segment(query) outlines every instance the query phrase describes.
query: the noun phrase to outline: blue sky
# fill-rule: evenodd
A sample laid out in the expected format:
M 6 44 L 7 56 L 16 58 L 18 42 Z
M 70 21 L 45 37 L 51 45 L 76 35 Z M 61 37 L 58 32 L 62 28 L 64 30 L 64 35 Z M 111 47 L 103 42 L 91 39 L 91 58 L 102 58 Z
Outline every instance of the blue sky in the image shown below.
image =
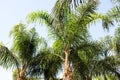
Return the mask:
M 33 11 L 40 10 L 45 10 L 49 12 L 50 12 L 55 3 L 56 0 L 0 0 L 0 28 L 1 26 L 0 31 L 0 41 L 4 43 L 5 45 L 9 46 L 11 43 L 11 38 L 9 37 L 9 33 L 13 26 L 18 23 L 20 22 L 24 22 L 27 15 L 28 14 Z M 99 39 L 101 37 L 105 36 L 107 34 L 113 34 L 114 28 L 110 28 L 110 32 L 109 33 L 105 32 L 104 33 L 104 29 L 103 31 L 100 23 L 95 25 L 97 26 L 95 27 L 90 28 L 90 32 L 93 36 L 94 39 Z M 12 70 L 6 70 L 1 67 L 0 68 L 0 79 L 3 80 L 12 80 Z M 100 7 L 98 11 L 102 13 L 105 13 L 108 9 L 112 7 L 112 4 L 110 4 L 109 0 L 101 0 L 101 3 Z M 41 35 L 45 34 L 45 32 L 42 32 L 46 30 L 45 29 L 45 28 L 37 28 L 37 32 L 38 30 Z M 41 30 L 39 29 L 43 29 L 45 30 Z

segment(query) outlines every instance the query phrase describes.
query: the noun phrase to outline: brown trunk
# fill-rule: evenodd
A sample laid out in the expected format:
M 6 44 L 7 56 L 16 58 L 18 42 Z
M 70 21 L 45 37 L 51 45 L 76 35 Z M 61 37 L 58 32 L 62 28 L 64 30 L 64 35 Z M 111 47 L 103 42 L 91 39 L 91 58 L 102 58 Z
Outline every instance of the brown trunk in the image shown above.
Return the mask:
M 69 57 L 70 53 L 70 49 L 68 47 L 65 51 L 65 55 L 64 68 L 63 80 L 73 80 L 73 76 L 72 71 L 70 65 Z
M 19 76 L 18 74 L 17 80 L 27 80 L 25 78 L 25 74 L 27 66 L 27 64 L 23 65 L 22 69 L 18 72 Z
M 89 74 L 87 80 L 92 80 L 91 74 L 90 76 Z

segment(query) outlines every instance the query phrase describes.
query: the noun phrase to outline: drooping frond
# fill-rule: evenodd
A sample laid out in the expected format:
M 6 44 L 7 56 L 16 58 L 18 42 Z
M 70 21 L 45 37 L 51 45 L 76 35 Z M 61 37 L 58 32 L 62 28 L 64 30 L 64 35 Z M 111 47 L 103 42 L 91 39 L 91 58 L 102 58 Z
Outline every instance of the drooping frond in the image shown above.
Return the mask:
M 56 19 L 57 18 L 55 18 L 50 14 L 44 11 L 39 11 L 37 12 L 32 12 L 32 13 L 28 15 L 27 20 L 28 18 L 28 22 L 36 22 L 34 23 L 39 22 L 37 23 L 43 24 L 44 22 L 45 26 L 46 24 L 49 32 L 50 30 L 50 34 L 51 34 L 59 36 L 61 34 L 59 34 L 60 32 L 59 27 L 58 29 L 59 23 Z M 57 24 L 57 25 L 56 26 L 56 24 Z
M 27 18 L 29 23 L 32 22 L 37 22 L 41 24 L 45 23 L 47 26 L 51 26 L 52 24 L 53 18 L 48 12 L 42 11 L 36 11 L 38 12 L 33 12 L 30 14 L 29 14 Z
M 0 45 L 0 65 L 7 69 L 10 68 L 15 68 L 19 66 L 19 63 L 16 56 L 6 47 L 2 45 Z

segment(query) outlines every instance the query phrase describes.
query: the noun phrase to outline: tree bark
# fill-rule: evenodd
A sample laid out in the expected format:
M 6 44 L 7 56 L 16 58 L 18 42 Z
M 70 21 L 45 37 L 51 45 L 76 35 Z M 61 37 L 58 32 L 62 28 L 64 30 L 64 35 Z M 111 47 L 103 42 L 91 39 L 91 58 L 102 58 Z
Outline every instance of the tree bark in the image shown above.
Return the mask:
M 92 76 L 89 74 L 87 78 L 87 80 L 92 80 Z
M 73 76 L 72 71 L 70 65 L 69 57 L 70 53 L 70 49 L 68 48 L 66 48 L 65 51 L 65 55 L 64 68 L 63 80 L 73 80 Z
M 25 75 L 26 70 L 27 66 L 27 64 L 24 64 L 22 68 L 18 73 L 18 75 L 17 80 L 26 80 Z

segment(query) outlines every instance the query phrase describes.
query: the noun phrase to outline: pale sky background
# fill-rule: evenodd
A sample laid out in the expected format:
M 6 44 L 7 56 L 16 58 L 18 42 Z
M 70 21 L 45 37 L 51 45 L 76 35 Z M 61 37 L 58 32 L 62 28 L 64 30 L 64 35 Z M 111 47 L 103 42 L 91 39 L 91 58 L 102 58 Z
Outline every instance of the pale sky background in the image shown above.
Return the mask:
M 33 11 L 40 10 L 45 10 L 49 12 L 50 12 L 55 3 L 56 0 L 0 0 L 0 41 L 4 43 L 5 45 L 9 46 L 11 42 L 11 40 L 9 36 L 9 33 L 13 26 L 18 23 L 22 21 L 24 22 L 27 15 L 28 14 Z M 106 30 L 106 32 L 103 30 L 102 29 L 100 22 L 99 24 L 96 24 L 96 27 L 93 27 L 90 29 L 91 33 L 92 34 L 94 39 L 99 39 L 101 37 L 105 36 L 106 34 L 113 34 L 115 28 L 110 28 L 110 32 L 108 33 Z M 3 69 L 4 68 L 0 67 L 0 80 L 12 80 L 12 71 Z M 110 0 L 101 0 L 100 9 L 99 7 L 99 12 L 104 13 L 109 9 L 112 7 L 112 3 L 111 5 Z M 46 33 L 42 31 L 45 31 L 45 28 L 37 28 L 37 32 L 38 30 L 41 35 L 46 35 Z M 41 31 L 39 30 L 42 29 Z

